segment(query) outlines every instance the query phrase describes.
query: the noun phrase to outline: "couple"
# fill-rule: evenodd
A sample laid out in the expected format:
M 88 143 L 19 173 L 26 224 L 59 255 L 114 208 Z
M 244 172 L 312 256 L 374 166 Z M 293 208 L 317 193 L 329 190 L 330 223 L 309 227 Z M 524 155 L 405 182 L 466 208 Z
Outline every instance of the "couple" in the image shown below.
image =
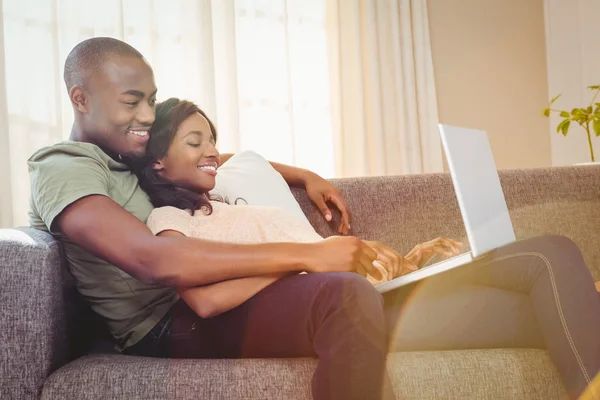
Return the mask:
M 292 217 L 279 213 L 276 219 L 254 207 L 229 205 L 209 200 L 206 194 L 214 185 L 214 170 L 230 157 L 216 151 L 217 131 L 207 116 L 192 103 L 171 99 L 156 106 L 156 90 L 152 70 L 141 54 L 127 44 L 111 38 L 94 38 L 78 44 L 66 58 L 65 81 L 75 115 L 70 141 L 39 150 L 29 161 L 32 193 L 30 217 L 32 227 L 52 232 L 63 244 L 70 270 L 82 295 L 107 324 L 120 350 L 127 354 L 160 357 L 319 357 L 319 363 L 311 382 L 314 399 L 357 399 L 394 398 L 385 364 L 387 351 L 495 347 L 547 347 L 571 398 L 579 397 L 600 369 L 600 300 L 578 248 L 568 239 L 555 236 L 524 240 L 499 249 L 486 259 L 430 279 L 407 308 L 398 326 L 404 291 L 391 292 L 382 297 L 362 275 L 380 276 L 372 261 L 378 260 L 393 277 L 429 260 L 436 252 L 455 252 L 457 243 L 443 238 L 420 246 L 406 258 L 382 244 L 345 236 L 323 239 L 298 227 Z M 348 234 L 350 217 L 341 193 L 320 177 L 308 171 L 272 163 L 290 185 L 302 185 L 328 221 L 332 217 L 324 201 L 332 201 L 342 212 L 341 234 Z M 209 240 L 234 214 L 249 221 L 236 227 L 239 242 Z M 465 304 L 483 302 L 494 305 L 497 314 L 475 315 Z M 259 240 L 252 232 L 269 226 L 269 234 Z M 439 323 L 448 315 L 456 315 L 456 321 L 442 328 Z M 420 307 L 429 307 L 427 318 L 418 317 Z

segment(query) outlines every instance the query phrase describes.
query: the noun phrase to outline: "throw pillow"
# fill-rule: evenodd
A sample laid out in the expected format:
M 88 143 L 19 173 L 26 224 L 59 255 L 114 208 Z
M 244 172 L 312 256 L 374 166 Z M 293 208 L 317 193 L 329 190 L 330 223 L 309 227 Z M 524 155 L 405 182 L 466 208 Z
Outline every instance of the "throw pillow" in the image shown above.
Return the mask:
M 278 207 L 284 209 L 306 223 L 310 226 L 309 222 L 284 179 L 271 165 L 268 161 L 257 153 L 252 151 L 244 151 L 236 154 L 220 166 L 217 174 L 215 187 L 209 194 L 216 195 L 228 200 L 233 205 L 237 199 L 242 199 L 249 205 Z

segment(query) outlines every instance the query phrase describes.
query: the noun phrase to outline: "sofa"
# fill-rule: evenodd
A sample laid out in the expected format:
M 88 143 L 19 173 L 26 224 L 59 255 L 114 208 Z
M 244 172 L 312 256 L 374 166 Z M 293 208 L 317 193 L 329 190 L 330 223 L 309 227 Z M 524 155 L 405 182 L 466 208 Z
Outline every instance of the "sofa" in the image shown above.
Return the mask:
M 266 399 L 310 399 L 310 379 L 317 361 L 309 358 L 282 359 L 197 360 L 157 359 L 120 355 L 106 341 L 106 330 L 82 301 L 67 270 L 60 244 L 49 234 L 27 228 L 0 229 L 0 399 Z M 397 398 L 408 400 L 453 399 L 530 399 L 551 400 L 564 398 L 564 389 L 545 349 L 505 348 L 409 352 L 389 354 L 388 364 Z M 449 174 L 442 173 L 385 177 L 352 178 L 333 180 L 334 184 L 342 190 L 353 213 L 352 233 L 362 238 L 383 241 L 403 253 L 416 244 L 443 235 L 468 243 Z M 591 166 L 500 171 L 500 178 L 518 239 L 545 234 L 567 235 L 580 247 L 595 280 L 600 280 L 600 251 L 596 236 L 600 230 L 600 168 Z M 294 194 L 314 227 L 323 235 L 334 235 L 334 229 L 327 224 L 302 190 L 294 188 Z M 339 216 L 336 212 L 333 226 L 337 227 Z

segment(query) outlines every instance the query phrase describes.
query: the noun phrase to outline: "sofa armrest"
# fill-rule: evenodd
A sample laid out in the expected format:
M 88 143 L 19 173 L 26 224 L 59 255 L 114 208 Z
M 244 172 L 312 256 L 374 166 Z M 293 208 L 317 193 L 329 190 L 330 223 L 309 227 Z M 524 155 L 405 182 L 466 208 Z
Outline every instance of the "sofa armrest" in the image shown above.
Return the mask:
M 38 399 L 45 378 L 68 360 L 66 309 L 68 292 L 65 288 L 65 283 L 68 279 L 59 243 L 48 233 L 28 228 L 0 229 L 0 232 L 0 326 L 0 398 L 9 399 Z

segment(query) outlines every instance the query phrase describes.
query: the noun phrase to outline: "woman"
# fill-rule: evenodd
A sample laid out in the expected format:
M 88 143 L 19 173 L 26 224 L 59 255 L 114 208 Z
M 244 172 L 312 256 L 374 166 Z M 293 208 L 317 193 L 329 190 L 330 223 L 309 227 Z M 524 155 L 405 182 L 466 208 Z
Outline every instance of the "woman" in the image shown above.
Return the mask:
M 276 357 L 317 356 L 321 360 L 313 381 L 313 394 L 318 397 L 337 384 L 329 381 L 338 369 L 353 374 L 343 366 L 356 365 L 361 374 L 338 377 L 340 383 L 346 382 L 348 393 L 371 393 L 373 398 L 393 396 L 387 382 L 384 363 L 387 349 L 387 330 L 391 335 L 391 347 L 396 350 L 416 350 L 505 347 L 538 347 L 547 348 L 560 373 L 569 394 L 573 399 L 583 392 L 600 368 L 600 301 L 579 251 L 571 241 L 562 237 L 541 237 L 511 244 L 471 264 L 428 280 L 420 286 L 385 295 L 387 322 L 385 326 L 381 298 L 363 278 L 349 274 L 315 274 L 284 276 L 257 276 L 216 283 L 198 288 L 180 288 L 181 300 L 166 320 L 152 331 L 159 340 L 143 340 L 131 350 L 137 354 L 153 354 L 158 346 L 164 356 L 213 357 Z M 152 229 L 158 235 L 213 235 L 219 230 L 226 232 L 250 232 L 253 240 L 252 227 L 264 233 L 266 224 L 275 224 L 261 240 L 324 240 L 315 234 L 304 231 L 282 212 L 276 215 L 261 212 L 259 208 L 246 208 L 210 202 L 206 194 L 214 185 L 219 155 L 215 148 L 216 132 L 210 120 L 193 104 L 175 98 L 158 105 L 145 159 L 136 168 L 141 184 L 157 208 L 148 221 Z M 418 247 L 406 257 L 408 263 L 396 262 L 404 258 L 390 249 L 370 241 L 389 275 L 397 276 L 410 270 L 408 264 L 419 267 L 437 253 L 452 254 L 458 251 L 459 243 L 443 238 Z M 356 351 L 329 358 L 331 349 L 345 345 Z M 245 224 L 219 228 L 219 221 L 226 225 L 244 215 Z M 314 291 L 326 285 L 337 288 L 338 296 L 328 296 L 329 291 Z M 411 289 L 411 301 L 403 302 Z M 229 235 L 214 238 L 225 241 Z M 328 370 L 327 378 L 319 370 Z
M 148 219 L 147 224 L 155 235 L 180 235 L 215 241 L 250 244 L 256 243 L 291 242 L 306 243 L 322 241 L 322 237 L 295 216 L 280 208 L 241 205 L 233 206 L 217 200 L 209 200 L 208 192 L 214 188 L 219 160 L 219 154 L 215 147 L 216 133 L 213 125 L 203 112 L 190 103 L 168 100 L 158 109 L 173 107 L 172 113 L 177 113 L 179 109 L 186 109 L 193 114 L 185 119 L 177 130 L 162 129 L 161 120 L 155 122 L 152 139 L 148 146 L 149 156 L 138 169 L 140 184 L 149 195 L 155 207 Z M 224 285 L 211 285 L 203 287 L 180 289 L 179 296 L 202 318 L 213 317 L 236 307 L 279 278 L 278 276 L 234 280 Z M 362 271 L 371 283 L 377 284 L 415 270 L 437 253 L 449 256 L 458 253 L 462 244 L 446 238 L 439 238 L 414 249 L 406 258 L 416 264 L 400 263 L 398 268 L 394 269 L 394 263 L 384 261 L 387 254 L 398 259 L 403 258 L 393 250 L 379 243 L 363 241 L 367 245 L 382 252 L 382 263 L 375 264 L 380 276 L 374 277 Z M 202 140 L 210 147 L 208 153 L 202 149 Z M 430 257 L 424 257 L 422 249 L 427 249 Z M 157 156 L 155 148 L 161 153 L 166 149 L 164 156 Z M 392 266 L 388 272 L 383 265 Z M 417 260 L 417 249 L 421 254 Z

